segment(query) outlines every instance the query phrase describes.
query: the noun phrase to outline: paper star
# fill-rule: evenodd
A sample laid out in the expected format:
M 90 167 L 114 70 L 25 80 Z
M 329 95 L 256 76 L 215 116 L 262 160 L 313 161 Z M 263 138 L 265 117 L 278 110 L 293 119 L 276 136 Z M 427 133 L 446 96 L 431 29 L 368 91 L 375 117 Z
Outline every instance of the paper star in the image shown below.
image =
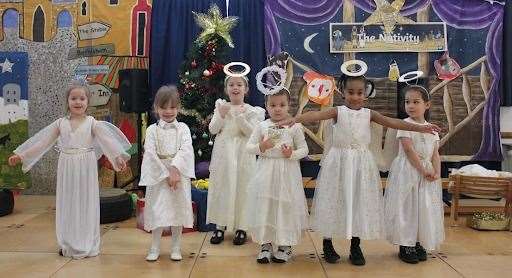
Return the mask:
M 220 10 L 217 5 L 212 5 L 209 10 L 207 14 L 193 12 L 195 19 L 196 23 L 203 29 L 202 33 L 199 35 L 198 40 L 205 42 L 209 41 L 209 37 L 215 34 L 220 36 L 227 42 L 230 47 L 234 47 L 232 39 L 229 33 L 236 24 L 239 17 L 227 16 L 229 17 L 222 17 Z
M 390 33 L 394 30 L 396 23 L 403 24 L 407 24 L 414 23 L 414 21 L 406 17 L 400 15 L 400 10 L 404 4 L 405 0 L 396 0 L 391 4 L 385 0 L 375 0 L 377 8 L 376 9 L 369 18 L 364 21 L 363 25 L 376 25 L 380 24 L 384 25 L 384 30 L 386 33 Z
M 12 74 L 12 65 L 13 67 L 14 63 L 12 63 L 6 58 L 4 62 L 2 63 L 0 63 L 0 65 L 2 68 L 2 73 L 7 72 L 11 72 Z

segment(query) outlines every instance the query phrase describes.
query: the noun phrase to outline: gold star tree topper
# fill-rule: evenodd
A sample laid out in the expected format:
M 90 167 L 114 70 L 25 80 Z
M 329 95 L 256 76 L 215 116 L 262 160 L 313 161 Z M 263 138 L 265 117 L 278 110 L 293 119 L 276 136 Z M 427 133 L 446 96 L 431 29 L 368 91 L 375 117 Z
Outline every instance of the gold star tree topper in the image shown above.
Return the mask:
M 223 17 L 218 6 L 213 4 L 209 9 L 207 14 L 193 12 L 196 22 L 203 30 L 197 39 L 203 42 L 207 42 L 210 36 L 216 34 L 220 36 L 227 42 L 229 46 L 233 48 L 234 46 L 232 39 L 229 33 L 233 27 L 234 28 L 237 23 L 238 17 L 231 16 Z

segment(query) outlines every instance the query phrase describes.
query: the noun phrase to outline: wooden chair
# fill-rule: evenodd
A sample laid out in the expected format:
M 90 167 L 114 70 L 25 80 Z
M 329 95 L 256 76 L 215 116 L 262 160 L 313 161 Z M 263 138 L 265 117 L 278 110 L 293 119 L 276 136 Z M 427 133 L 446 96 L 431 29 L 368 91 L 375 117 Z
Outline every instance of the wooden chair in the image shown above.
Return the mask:
M 460 194 L 465 194 L 477 198 L 488 199 L 505 198 L 506 201 L 504 209 L 505 215 L 510 217 L 512 213 L 512 178 L 481 177 L 460 175 L 456 174 L 449 177 L 450 182 L 447 190 L 452 194 L 451 216 L 452 224 L 456 225 L 458 218 Z

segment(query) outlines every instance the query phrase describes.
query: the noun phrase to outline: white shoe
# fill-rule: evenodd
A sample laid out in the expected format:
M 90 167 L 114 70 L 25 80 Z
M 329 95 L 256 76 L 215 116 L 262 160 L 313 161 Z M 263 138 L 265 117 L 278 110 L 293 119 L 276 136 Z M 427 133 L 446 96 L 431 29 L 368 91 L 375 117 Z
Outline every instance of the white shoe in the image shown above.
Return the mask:
M 279 246 L 278 249 L 278 251 L 273 255 L 272 260 L 273 262 L 280 263 L 286 263 L 292 256 L 292 251 L 290 246 Z
M 272 253 L 273 249 L 271 244 L 269 243 L 265 244 L 264 243 L 261 247 L 261 250 L 257 257 L 257 262 L 261 264 L 266 264 L 270 263 L 272 257 Z
M 182 259 L 181 251 L 180 248 L 173 248 L 171 251 L 170 258 L 171 260 L 176 261 L 181 261 Z
M 149 251 L 147 256 L 146 257 L 146 261 L 154 262 L 155 261 L 159 258 L 160 251 L 158 249 L 154 249 L 152 247 Z

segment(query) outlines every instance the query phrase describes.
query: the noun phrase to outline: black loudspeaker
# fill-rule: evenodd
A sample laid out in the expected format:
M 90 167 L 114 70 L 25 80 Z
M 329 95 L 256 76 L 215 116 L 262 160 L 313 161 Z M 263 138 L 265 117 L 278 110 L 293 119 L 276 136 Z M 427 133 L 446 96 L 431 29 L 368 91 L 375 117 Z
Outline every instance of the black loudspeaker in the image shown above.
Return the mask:
M 408 118 L 408 116 L 405 110 L 405 93 L 404 89 L 408 86 L 408 84 L 404 82 L 397 82 L 397 118 L 401 119 Z M 409 82 L 409 84 L 413 85 L 417 85 L 425 87 L 428 91 L 428 78 L 420 78 L 416 80 L 414 80 Z
M 120 111 L 128 113 L 143 113 L 150 110 L 150 94 L 148 80 L 148 71 L 145 69 L 125 69 L 118 72 L 119 78 L 119 91 Z

